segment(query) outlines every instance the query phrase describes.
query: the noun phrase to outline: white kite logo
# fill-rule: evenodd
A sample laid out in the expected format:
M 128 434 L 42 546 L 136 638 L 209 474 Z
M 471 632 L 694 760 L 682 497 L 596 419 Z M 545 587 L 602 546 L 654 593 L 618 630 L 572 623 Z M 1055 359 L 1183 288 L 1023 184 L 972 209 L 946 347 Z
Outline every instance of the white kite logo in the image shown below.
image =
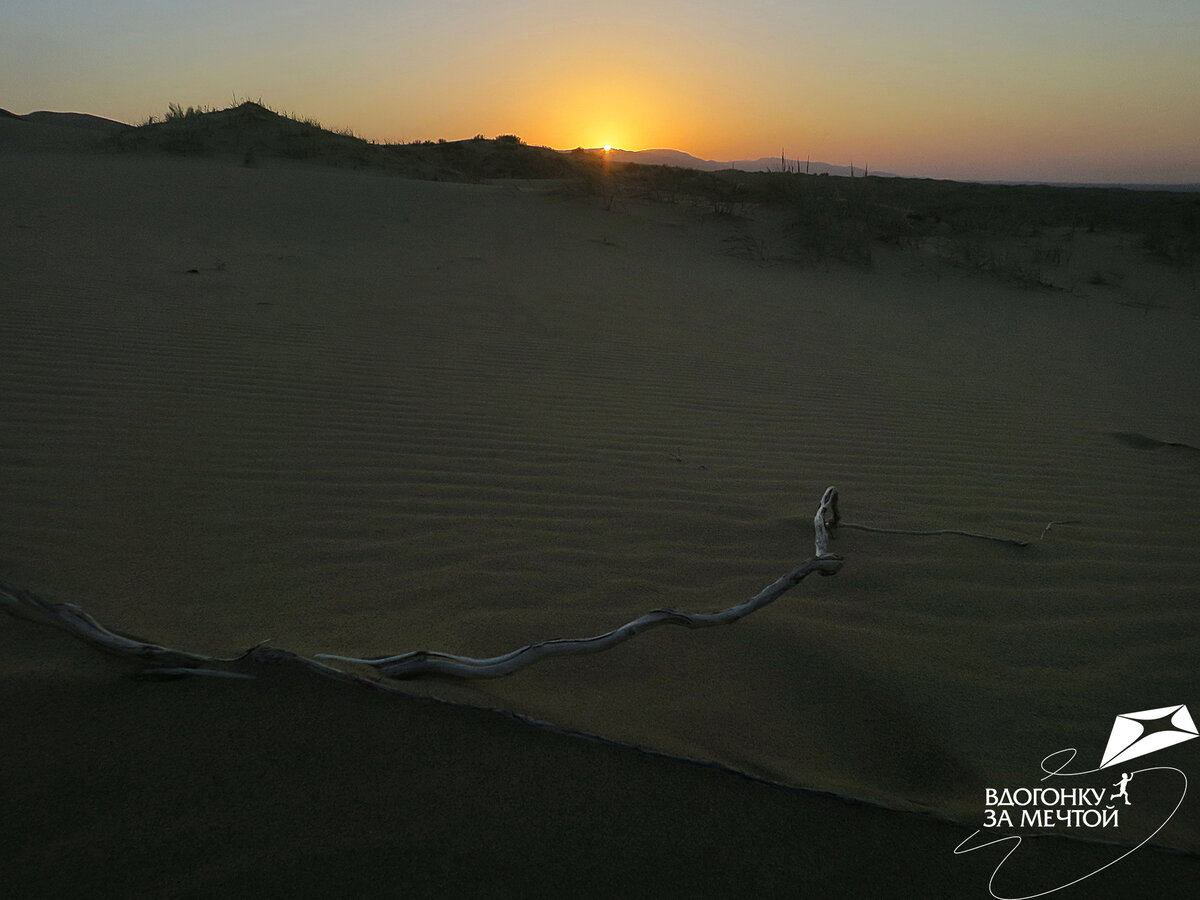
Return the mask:
M 1051 778 L 1084 778 L 1101 784 L 1082 783 L 1079 787 L 987 788 L 984 829 L 1019 827 L 1045 830 L 1064 823 L 1070 827 L 1104 828 L 1121 843 L 1129 831 L 1141 831 L 1137 822 L 1122 833 L 1120 819 L 1125 807 L 1150 803 L 1152 790 L 1168 773 L 1178 776 L 1182 785 L 1173 809 L 1135 845 L 1093 870 L 1059 886 L 1037 889 L 1030 893 L 1013 893 L 1011 882 L 1023 877 L 1017 873 L 1007 873 L 1003 878 L 1011 883 L 1002 887 L 1001 871 L 1024 838 L 1016 834 L 975 840 L 983 829 L 974 832 L 953 850 L 958 855 L 1001 844 L 1011 844 L 993 871 L 988 883 L 989 894 L 997 900 L 1033 900 L 1076 885 L 1127 858 L 1154 838 L 1179 810 L 1186 796 L 1188 784 L 1187 774 L 1172 765 L 1155 765 L 1123 771 L 1118 782 L 1110 782 L 1113 772 L 1098 776 L 1103 770 L 1196 738 L 1200 735 L 1185 704 L 1117 715 L 1098 768 L 1076 772 L 1065 771 L 1078 753 L 1069 746 L 1042 759 L 1043 782 Z M 1137 797 L 1131 801 L 1128 785 L 1138 777 Z M 1143 784 L 1142 775 L 1148 775 L 1151 780 Z
M 1119 715 L 1115 719 L 1099 768 L 1106 768 L 1165 748 L 1198 737 L 1197 728 L 1185 704 Z

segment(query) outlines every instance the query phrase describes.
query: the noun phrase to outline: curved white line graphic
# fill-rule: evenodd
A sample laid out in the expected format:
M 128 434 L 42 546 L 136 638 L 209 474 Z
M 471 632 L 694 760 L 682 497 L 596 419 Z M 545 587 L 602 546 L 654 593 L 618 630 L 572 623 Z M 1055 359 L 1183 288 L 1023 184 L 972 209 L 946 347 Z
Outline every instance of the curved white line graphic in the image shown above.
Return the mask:
M 1048 895 L 1079 883 L 1112 866 L 1134 853 L 1148 842 L 1166 825 L 1179 809 L 1187 793 L 1188 781 L 1186 774 L 1179 769 L 1169 766 L 1156 766 L 1133 771 L 1132 775 L 1155 771 L 1169 771 L 1177 773 L 1183 780 L 1183 787 L 1175 807 L 1156 828 L 1135 846 L 1111 861 L 1089 873 L 1064 884 L 1036 893 L 1010 897 L 996 893 L 994 883 L 1000 871 L 1009 858 L 1019 847 L 1023 839 L 1020 835 L 1010 835 L 994 839 L 982 844 L 964 848 L 982 830 L 977 830 L 954 849 L 954 855 L 964 854 L 986 847 L 1010 841 L 1014 843 L 996 866 L 988 883 L 989 894 L 997 900 L 1030 900 Z M 1075 748 L 1065 748 L 1049 755 L 1042 760 L 1041 769 L 1047 774 L 1040 780 L 1044 781 L 1054 776 L 1073 777 L 1097 773 L 1101 768 L 1064 774 L 1063 769 L 1073 761 L 1077 752 Z M 1058 769 L 1047 768 L 1047 761 L 1064 753 L 1071 754 Z

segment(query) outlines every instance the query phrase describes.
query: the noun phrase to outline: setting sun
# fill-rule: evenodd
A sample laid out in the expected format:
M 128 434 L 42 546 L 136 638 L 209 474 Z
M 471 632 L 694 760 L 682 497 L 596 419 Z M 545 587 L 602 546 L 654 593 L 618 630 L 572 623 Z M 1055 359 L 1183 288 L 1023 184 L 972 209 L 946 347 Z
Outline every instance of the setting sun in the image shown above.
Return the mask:
M 611 144 L 605 144 L 603 148 L 606 153 L 611 151 L 612 147 Z

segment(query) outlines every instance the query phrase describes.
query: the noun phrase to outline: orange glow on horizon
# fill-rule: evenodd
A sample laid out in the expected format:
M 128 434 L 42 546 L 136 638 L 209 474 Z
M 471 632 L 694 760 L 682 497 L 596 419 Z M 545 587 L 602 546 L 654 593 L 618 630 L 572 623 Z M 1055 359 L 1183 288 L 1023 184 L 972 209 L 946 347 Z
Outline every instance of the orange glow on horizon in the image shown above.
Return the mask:
M 216 50 L 188 4 L 136 30 L 97 31 L 87 4 L 30 4 L 4 33 L 15 52 L 0 53 L 0 82 L 10 89 L 3 104 L 12 110 L 73 109 L 132 123 L 161 112 L 168 101 L 223 109 L 231 101 L 228 89 L 384 143 L 514 134 L 534 146 L 679 150 L 707 160 L 799 159 L 845 166 L 868 159 L 872 170 L 925 177 L 1200 183 L 1200 113 L 1192 81 L 1179 75 L 1197 68 L 1195 32 L 1200 16 L 1178 4 L 1142 4 L 1136 14 L 1113 0 L 1097 3 L 1082 24 L 1073 4 L 950 4 L 948 0 L 916 0 L 911 4 L 768 4 L 751 14 L 733 14 L 717 3 L 653 2 L 618 16 L 608 4 L 571 5 L 569 12 L 546 0 L 509 4 L 461 0 L 443 4 L 371 4 L 375 12 L 348 22 L 316 15 L 283 34 L 269 15 L 254 19 Z M 163 79 L 143 79 L 131 73 L 163 71 Z M 55 53 L 36 49 L 55 34 Z M 62 58 L 79 58 L 80 70 L 61 65 Z M 311 74 L 337 69 L 336 82 Z

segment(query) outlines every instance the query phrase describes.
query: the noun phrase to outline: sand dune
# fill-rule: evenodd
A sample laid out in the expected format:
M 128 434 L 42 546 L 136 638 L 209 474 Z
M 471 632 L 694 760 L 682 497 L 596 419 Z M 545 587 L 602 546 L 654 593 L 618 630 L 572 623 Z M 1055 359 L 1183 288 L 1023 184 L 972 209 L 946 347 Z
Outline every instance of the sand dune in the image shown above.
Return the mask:
M 0 886 L 23 897 L 341 896 L 386 897 L 419 892 L 453 896 L 554 897 L 568 891 L 590 896 L 643 896 L 663 892 L 710 896 L 815 894 L 824 898 L 916 893 L 931 897 L 981 896 L 995 860 L 949 852 L 969 832 L 944 822 L 780 789 L 716 770 L 536 729 L 492 713 L 407 700 L 319 680 L 282 668 L 261 670 L 255 682 L 143 682 L 70 638 L 44 629 L 0 629 L 7 684 L 0 700 L 6 727 L 4 850 Z M 1144 849 L 1108 872 L 1092 896 L 1128 896 L 1173 890 L 1197 872 L 1194 858 Z M 1111 847 L 1054 840 L 1025 846 L 1031 853 L 1013 878 L 1066 880 L 1100 866 L 1114 855 Z
M 609 212 L 528 184 L 455 186 L 284 164 L 250 168 L 196 159 L 31 156 L 6 159 L 0 209 L 6 343 L 0 362 L 0 579 L 82 606 L 112 627 L 185 650 L 228 655 L 264 640 L 295 652 L 373 655 L 423 648 L 486 656 L 545 638 L 598 634 L 656 606 L 714 610 L 746 598 L 811 554 L 811 515 L 826 484 L 839 486 L 848 520 L 901 528 L 959 528 L 1037 540 L 1028 548 L 844 531 L 835 542 L 847 565 L 835 578 L 814 579 L 733 629 L 651 632 L 602 656 L 549 661 L 499 682 L 406 682 L 408 692 L 511 711 L 670 755 L 706 760 L 767 780 L 952 820 L 956 825 L 833 804 L 613 751 L 611 776 L 590 768 L 609 755 L 467 712 L 411 703 L 402 708 L 470 763 L 445 775 L 438 797 L 486 794 L 497 812 L 519 802 L 501 783 L 550 770 L 603 795 L 608 778 L 664 792 L 662 814 L 696 821 L 694 792 L 717 791 L 721 811 L 702 847 L 764 815 L 817 817 L 773 848 L 873 827 L 880 846 L 904 839 L 930 879 L 970 874 L 983 897 L 988 866 L 949 853 L 979 822 L 983 786 L 1031 781 L 1047 752 L 1102 743 L 1115 713 L 1194 700 L 1199 467 L 1174 445 L 1200 446 L 1200 372 L 1194 364 L 1200 302 L 1188 273 L 1148 269 L 1135 247 L 1094 236 L 1107 263 L 1129 272 L 1123 286 L 1036 293 L 949 271 L 933 280 L 902 254 L 879 253 L 873 272 L 758 264 L 723 253 L 732 224 L 675 205 L 627 203 Z M 183 766 L 191 750 L 233 755 L 219 738 L 259 722 L 298 733 L 330 756 L 357 745 L 352 796 L 390 761 L 410 774 L 438 757 L 407 730 L 402 751 L 385 703 L 288 676 L 259 687 L 128 684 L 118 668 L 65 650 L 30 623 L 0 627 L 10 648 L 8 721 L 25 722 L 36 704 L 59 709 L 22 738 L 22 760 L 73 727 L 97 741 L 111 713 L 135 739 L 183 728 L 168 757 Z M 68 791 L 63 766 L 129 767 L 142 757 L 120 743 L 46 759 L 24 797 L 29 809 L 47 802 L 32 785 Z M 331 850 L 343 875 L 398 838 L 395 823 L 365 815 Z M 305 801 L 255 790 L 234 805 L 234 835 L 264 834 L 247 820 L 282 812 L 294 839 Z M 200 780 L 153 812 L 154 838 L 125 824 L 118 833 L 152 848 L 184 837 L 162 818 L 203 801 Z M 341 792 L 342 764 L 314 762 L 279 790 Z M 264 750 L 253 774 L 222 754 L 212 775 L 242 786 L 282 778 Z M 1200 816 L 1188 805 L 1159 837 L 1167 847 L 1200 851 Z M 474 727 L 514 748 L 491 776 L 478 775 Z M 642 853 L 630 871 L 651 871 L 650 850 L 603 845 L 571 875 L 600 872 L 621 851 Z M 479 858 L 481 872 L 517 850 L 474 820 Z M 194 882 L 215 892 L 252 875 L 229 858 Z M 63 819 L 48 814 L 20 845 L 29 860 Z M 288 718 L 342 707 L 328 734 Z M 668 870 L 708 885 L 699 850 Z M 808 859 L 779 861 L 770 885 L 804 877 Z M 878 857 L 880 878 L 917 877 L 896 854 Z M 558 815 L 595 841 L 592 805 Z M 320 852 L 265 836 L 273 861 Z M 1155 285 L 1156 308 L 1123 306 L 1142 279 Z M 402 852 L 428 859 L 428 842 L 407 830 Z M 1153 867 L 1194 869 L 1194 858 L 1157 856 Z M 1196 755 L 1188 743 L 1165 753 L 1185 770 Z M 567 834 L 548 856 L 565 876 Z M 738 884 L 758 849 L 740 843 Z M 154 792 L 175 790 L 166 768 L 153 774 Z M 162 873 L 138 882 L 137 892 L 163 889 Z M 539 802 L 559 803 L 549 783 L 536 787 Z M 416 880 L 448 877 L 428 861 Z M 523 812 L 530 841 L 547 839 Z M 101 791 L 99 805 L 134 803 Z M 1076 266 L 1094 249 L 1081 235 Z M 338 827 L 359 816 L 339 806 Z

